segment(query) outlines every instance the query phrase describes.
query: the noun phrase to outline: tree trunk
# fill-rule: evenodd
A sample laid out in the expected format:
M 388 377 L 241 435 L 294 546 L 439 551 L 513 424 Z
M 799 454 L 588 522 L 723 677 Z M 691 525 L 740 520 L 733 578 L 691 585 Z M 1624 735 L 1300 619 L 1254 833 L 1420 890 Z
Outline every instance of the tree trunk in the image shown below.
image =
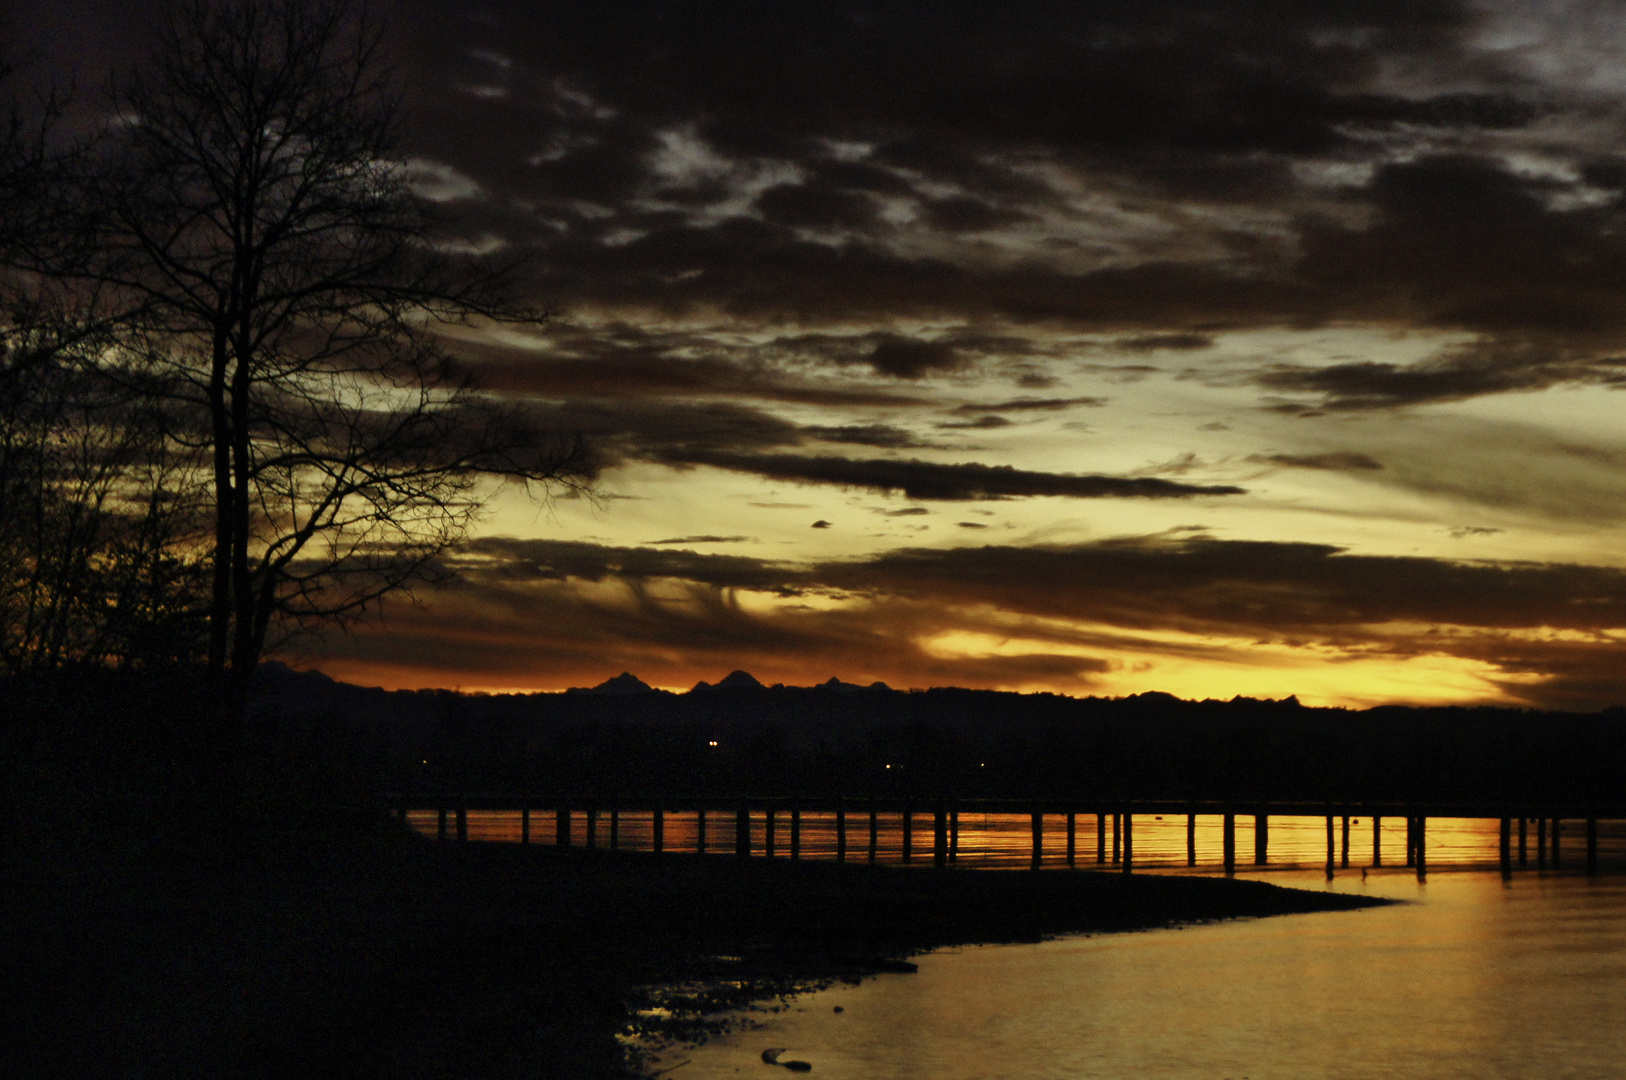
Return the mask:
M 219 673 L 226 671 L 231 617 L 231 562 L 234 534 L 232 523 L 231 425 L 226 406 L 227 349 L 222 334 L 215 337 L 208 397 L 211 423 L 215 521 L 215 543 L 213 556 L 211 601 L 210 605 L 208 666 L 211 671 Z

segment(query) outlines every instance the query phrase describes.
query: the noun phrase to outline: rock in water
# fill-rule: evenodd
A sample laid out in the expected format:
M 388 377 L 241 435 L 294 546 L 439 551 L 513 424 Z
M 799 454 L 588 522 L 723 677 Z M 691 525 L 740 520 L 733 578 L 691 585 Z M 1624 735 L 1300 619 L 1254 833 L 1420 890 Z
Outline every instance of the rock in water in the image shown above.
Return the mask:
M 807 1072 L 812 1070 L 812 1065 L 808 1062 L 797 1060 L 786 1061 L 782 1062 L 778 1060 L 780 1054 L 784 1053 L 784 1048 L 772 1048 L 763 1050 L 761 1056 L 765 1063 L 784 1067 L 792 1071 Z

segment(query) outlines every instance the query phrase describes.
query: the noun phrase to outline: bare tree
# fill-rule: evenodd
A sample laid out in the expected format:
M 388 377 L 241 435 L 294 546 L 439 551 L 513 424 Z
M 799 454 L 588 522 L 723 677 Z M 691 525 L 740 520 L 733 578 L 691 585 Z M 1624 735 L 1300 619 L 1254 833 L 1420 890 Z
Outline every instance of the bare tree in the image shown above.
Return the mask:
M 83 422 L 95 396 L 78 363 L 84 347 L 96 334 L 86 313 L 68 301 L 72 293 L 39 269 L 45 263 L 59 265 L 66 235 L 53 198 L 72 154 L 52 145 L 53 125 L 63 101 L 55 92 L 28 99 L 18 91 L 15 65 L 0 57 L 0 86 L 5 92 L 0 114 L 0 674 L 51 668 L 99 649 L 105 612 L 93 584 L 98 556 L 106 541 L 109 497 L 116 485 L 126 426 L 99 411 L 94 423 Z
M 461 379 L 437 344 L 437 324 L 528 317 L 501 294 L 499 274 L 442 251 L 428 207 L 409 187 L 398 100 L 382 60 L 380 26 L 344 0 L 181 0 L 169 9 L 152 58 L 114 91 L 114 120 L 88 205 L 96 207 L 94 269 L 84 279 L 118 294 L 128 318 L 120 376 L 169 402 L 178 420 L 169 435 L 179 445 L 203 450 L 213 511 L 208 660 L 241 694 L 277 621 L 347 620 L 423 575 L 471 523 L 495 475 L 538 485 L 543 494 L 586 483 L 591 469 L 578 439 L 541 431 Z
M 184 482 L 192 471 L 163 438 L 165 425 L 147 400 L 98 376 L 75 350 L 28 349 L 26 328 L 10 323 L 4 329 L 14 363 L 0 362 L 0 674 L 42 672 L 81 662 L 122 668 L 191 662 L 202 656 L 202 576 L 196 551 L 198 507 Z

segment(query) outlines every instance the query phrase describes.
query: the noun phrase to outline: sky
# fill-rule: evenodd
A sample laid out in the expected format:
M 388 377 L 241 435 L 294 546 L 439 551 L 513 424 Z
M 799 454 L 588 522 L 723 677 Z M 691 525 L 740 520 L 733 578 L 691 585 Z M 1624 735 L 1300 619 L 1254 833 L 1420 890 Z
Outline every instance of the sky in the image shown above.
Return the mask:
M 1114 696 L 1159 690 L 1190 698 L 1297 697 L 1308 705 L 1503 704 L 1586 710 L 1626 703 L 1626 395 L 1626 8 L 1617 4 L 1400 2 L 718 3 L 387 2 L 411 146 L 406 166 L 463 249 L 526 258 L 515 288 L 553 314 L 545 324 L 451 330 L 445 344 L 488 389 L 593 442 L 599 495 L 542 501 L 501 488 L 471 539 L 448 559 L 451 584 L 387 606 L 379 622 L 294 646 L 287 658 L 364 685 L 534 691 L 594 684 L 625 670 L 676 690 L 744 668 L 766 683 L 873 682 Z M 74 0 L 22 21 L 52 62 L 90 66 L 137 47 L 149 5 Z

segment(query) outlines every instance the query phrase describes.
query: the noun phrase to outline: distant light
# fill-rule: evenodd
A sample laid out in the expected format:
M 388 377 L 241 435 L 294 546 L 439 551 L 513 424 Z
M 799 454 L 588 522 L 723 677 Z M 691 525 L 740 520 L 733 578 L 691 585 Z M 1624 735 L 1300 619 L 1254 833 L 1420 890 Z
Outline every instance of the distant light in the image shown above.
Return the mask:
M 716 747 L 719 745 L 717 740 L 712 740 L 707 743 L 711 747 Z
M 887 770 L 892 768 L 892 764 L 888 764 L 884 766 Z

